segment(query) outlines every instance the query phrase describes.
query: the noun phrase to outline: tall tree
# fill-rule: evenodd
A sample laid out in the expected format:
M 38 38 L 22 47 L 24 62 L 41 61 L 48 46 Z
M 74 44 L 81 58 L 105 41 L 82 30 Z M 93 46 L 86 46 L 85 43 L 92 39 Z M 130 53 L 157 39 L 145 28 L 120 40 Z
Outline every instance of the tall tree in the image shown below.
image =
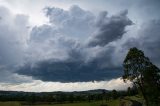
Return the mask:
M 112 90 L 111 94 L 112 92 L 112 97 L 113 99 L 117 99 L 118 98 L 118 94 L 116 90 L 114 90 L 116 89 Z
M 153 88 L 153 86 L 157 88 L 159 85 L 159 78 L 160 72 L 158 68 L 150 62 L 149 58 L 144 55 L 143 51 L 139 50 L 138 49 L 134 47 L 135 48 L 131 48 L 128 53 L 124 61 L 123 65 L 124 69 L 124 73 L 123 77 L 124 81 L 128 80 L 134 83 L 140 90 L 145 100 L 147 106 L 149 105 L 149 97 L 147 95 L 146 91 L 148 90 L 149 94 L 151 90 L 152 89 L 145 88 L 147 87 L 146 85 L 152 86 Z M 153 82 L 150 82 L 149 79 L 150 79 L 152 79 L 151 81 Z M 156 96 L 159 98 L 159 95 Z M 153 77 L 154 77 L 153 80 L 152 77 Z
M 150 104 L 152 104 L 154 106 L 159 106 L 160 104 L 160 90 L 159 92 L 160 88 L 160 71 L 155 65 L 151 65 L 151 66 L 147 68 L 144 74 L 144 78 L 143 81 L 144 79 L 144 84 L 146 95 L 147 95 L 150 102 Z

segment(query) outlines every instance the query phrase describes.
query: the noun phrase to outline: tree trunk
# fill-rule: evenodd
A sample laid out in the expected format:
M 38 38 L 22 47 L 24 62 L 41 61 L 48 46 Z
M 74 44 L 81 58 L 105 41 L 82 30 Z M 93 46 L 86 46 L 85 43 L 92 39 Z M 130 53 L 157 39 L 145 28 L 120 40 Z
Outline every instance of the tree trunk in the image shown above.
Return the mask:
M 144 90 L 141 84 L 142 83 L 138 83 L 139 86 L 142 93 L 143 97 L 145 100 L 146 106 L 149 106 L 149 102 Z

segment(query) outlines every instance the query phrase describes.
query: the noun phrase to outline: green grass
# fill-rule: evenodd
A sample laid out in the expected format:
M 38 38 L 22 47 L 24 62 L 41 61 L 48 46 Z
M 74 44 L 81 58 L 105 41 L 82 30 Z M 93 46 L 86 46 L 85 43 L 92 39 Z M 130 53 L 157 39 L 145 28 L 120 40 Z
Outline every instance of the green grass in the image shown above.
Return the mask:
M 99 101 L 95 102 L 88 102 L 74 103 L 70 103 L 60 104 L 56 104 L 48 105 L 50 104 L 46 105 L 48 104 L 44 105 L 32 105 L 35 106 L 101 106 L 102 102 L 103 101 Z M 119 106 L 117 105 L 107 105 L 110 106 Z M 106 104 L 106 103 L 105 102 L 105 104 Z M 24 106 L 25 106 L 25 105 L 24 104 Z
M 97 102 L 88 102 L 76 103 L 72 103 L 62 104 L 48 105 L 35 105 L 38 106 L 101 106 L 102 102 L 103 101 L 99 101 Z M 104 103 L 105 104 L 107 104 L 107 106 L 119 106 L 120 101 L 118 99 L 116 100 L 111 100 Z
M 119 106 L 120 102 L 120 100 L 118 99 L 114 100 L 111 100 L 107 101 L 107 105 L 110 106 Z
M 103 101 L 98 101 L 96 102 L 88 102 L 74 103 L 59 104 L 58 104 L 46 105 L 48 104 L 44 105 L 32 105 L 35 106 L 101 106 L 102 102 Z M 0 102 L 0 106 L 21 106 L 20 103 L 16 102 Z M 116 100 L 111 100 L 103 103 L 106 104 L 109 106 L 119 106 L 120 101 L 118 99 Z
M 120 106 L 120 104 L 124 104 L 128 106 L 132 106 L 130 105 L 132 104 L 130 100 L 134 100 L 142 103 L 143 100 L 142 97 L 141 97 L 137 95 L 138 96 L 127 96 L 123 99 L 119 100 L 121 99 L 111 100 L 110 100 L 106 102 L 104 100 L 104 104 L 107 104 L 107 106 Z M 101 106 L 102 102 L 103 101 L 99 101 L 95 102 L 88 102 L 74 103 L 59 104 L 45 105 L 32 105 L 35 106 Z M 0 106 L 21 106 L 20 102 L 0 102 Z M 25 106 L 24 104 L 23 106 Z
M 32 105 L 35 106 L 100 106 L 102 102 L 100 101 L 96 102 L 88 102 L 76 103 L 72 103 L 60 104 L 46 105 Z M 18 102 L 0 102 L 0 106 L 23 106 L 23 105 L 22 105 Z M 25 105 L 24 106 L 28 106 L 29 105 Z
M 20 106 L 22 105 L 18 102 L 0 102 L 0 106 Z
M 144 102 L 144 98 L 143 100 L 142 96 L 137 95 L 135 96 L 127 96 L 124 98 L 134 100 L 139 102 L 142 103 Z
M 72 103 L 62 104 L 48 105 L 35 105 L 38 106 L 100 106 L 101 102 L 84 102 L 80 103 Z

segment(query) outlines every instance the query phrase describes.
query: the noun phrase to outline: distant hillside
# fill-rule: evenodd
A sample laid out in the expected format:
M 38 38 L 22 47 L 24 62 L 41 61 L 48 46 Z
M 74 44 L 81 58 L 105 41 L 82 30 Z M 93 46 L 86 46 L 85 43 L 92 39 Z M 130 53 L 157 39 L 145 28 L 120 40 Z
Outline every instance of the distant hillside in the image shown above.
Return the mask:
M 19 94 L 24 95 L 28 94 L 29 95 L 34 94 L 38 95 L 43 94 L 62 94 L 60 93 L 68 94 L 72 93 L 77 94 L 99 94 L 103 92 L 107 92 L 106 93 L 110 91 L 103 89 L 96 89 L 94 90 L 80 91 L 67 92 L 65 91 L 66 92 L 61 91 L 49 92 L 31 92 L 17 91 L 0 91 L 0 95 L 15 95 Z

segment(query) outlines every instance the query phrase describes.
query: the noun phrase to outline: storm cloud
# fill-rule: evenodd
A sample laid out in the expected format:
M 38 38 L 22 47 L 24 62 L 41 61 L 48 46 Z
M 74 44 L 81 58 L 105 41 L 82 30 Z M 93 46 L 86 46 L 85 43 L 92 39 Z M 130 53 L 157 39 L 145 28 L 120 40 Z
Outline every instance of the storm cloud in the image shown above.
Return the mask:
M 33 79 L 45 81 L 60 82 L 80 82 L 93 81 L 112 80 L 110 79 L 121 77 L 123 73 L 122 63 L 129 48 L 133 47 L 137 47 L 143 50 L 146 55 L 155 63 L 160 67 L 160 62 L 158 58 L 160 57 L 160 52 L 159 48 L 160 40 L 159 30 L 160 26 L 160 21 L 155 19 L 146 22 L 139 26 L 128 17 L 129 11 L 125 10 L 115 14 L 111 15 L 109 11 L 102 11 L 98 14 L 95 14 L 94 12 L 86 10 L 74 5 L 67 10 L 61 8 L 53 7 L 47 7 L 43 10 L 45 15 L 50 21 L 40 26 L 28 27 L 28 16 L 21 14 L 12 14 L 10 10 L 4 7 L 0 7 L 0 52 L 0 65 L 8 68 L 1 68 L 1 76 L 11 76 L 11 79 L 8 77 L 1 77 L 0 81 L 3 82 L 3 80 L 9 79 L 8 82 L 13 82 L 10 80 L 15 78 L 14 82 L 18 83 L 21 81 L 25 82 L 33 80 Z M 22 81 L 22 77 L 25 77 L 26 79 Z M 132 27 L 137 26 L 134 28 Z
M 120 77 L 122 73 L 123 72 L 118 69 L 114 69 L 100 68 L 96 62 L 92 62 L 87 64 L 79 61 L 66 61 L 68 60 L 64 61 L 60 61 L 56 62 L 52 61 L 45 61 L 34 64 L 33 68 L 32 65 L 27 65 L 20 70 L 19 74 L 22 74 L 32 76 L 36 79 L 40 79 L 44 81 L 48 81 L 63 82 L 79 82 L 97 81 L 108 80 L 114 78 Z
M 0 18 L 1 16 L 0 23 L 0 65 L 4 65 L 11 66 L 16 65 L 23 62 L 23 55 L 26 45 L 26 43 L 28 35 L 28 31 L 27 27 L 28 21 L 28 17 L 24 15 L 19 14 L 17 15 L 12 14 L 8 8 L 0 6 Z
M 160 47 L 159 49 L 160 43 L 160 35 L 159 31 L 160 27 L 160 20 L 151 20 L 147 22 L 146 22 L 141 25 L 139 29 L 136 29 L 137 31 L 134 37 L 125 38 L 121 39 L 124 40 L 123 44 L 121 45 L 125 48 L 130 48 L 135 46 L 144 51 L 145 55 L 150 58 L 150 60 L 160 67 L 160 63 L 159 59 L 160 55 Z
M 113 55 L 117 47 L 113 44 L 107 44 L 113 42 L 121 38 L 126 31 L 124 30 L 127 26 L 132 24 L 132 22 L 127 16 L 127 11 L 123 11 L 115 15 L 109 17 L 104 11 L 97 16 L 92 13 L 92 12 L 84 10 L 77 6 L 73 6 L 67 11 L 59 8 L 51 7 L 53 8 L 48 7 L 44 9 L 46 14 L 49 19 L 50 25 L 43 25 L 39 27 L 34 27 L 31 32 L 31 36 L 29 41 L 29 45 L 28 56 L 31 57 L 31 63 L 30 61 L 20 68 L 17 72 L 23 75 L 31 76 L 36 79 L 39 79 L 45 81 L 49 81 L 72 82 L 78 82 L 91 81 L 98 80 L 96 81 L 107 80 L 119 77 L 122 75 L 122 69 L 121 65 L 116 65 L 114 61 Z
M 121 38 L 126 31 L 125 30 L 126 26 L 131 25 L 132 25 L 132 21 L 127 17 L 127 13 L 129 12 L 126 11 L 124 11 L 122 12 L 117 15 L 111 16 L 112 17 L 107 17 L 107 12 L 101 12 L 97 19 L 96 26 L 97 24 L 97 30 L 93 36 L 94 37 L 91 37 L 89 44 L 89 46 L 94 46 L 98 45 L 103 46 L 113 41 Z

